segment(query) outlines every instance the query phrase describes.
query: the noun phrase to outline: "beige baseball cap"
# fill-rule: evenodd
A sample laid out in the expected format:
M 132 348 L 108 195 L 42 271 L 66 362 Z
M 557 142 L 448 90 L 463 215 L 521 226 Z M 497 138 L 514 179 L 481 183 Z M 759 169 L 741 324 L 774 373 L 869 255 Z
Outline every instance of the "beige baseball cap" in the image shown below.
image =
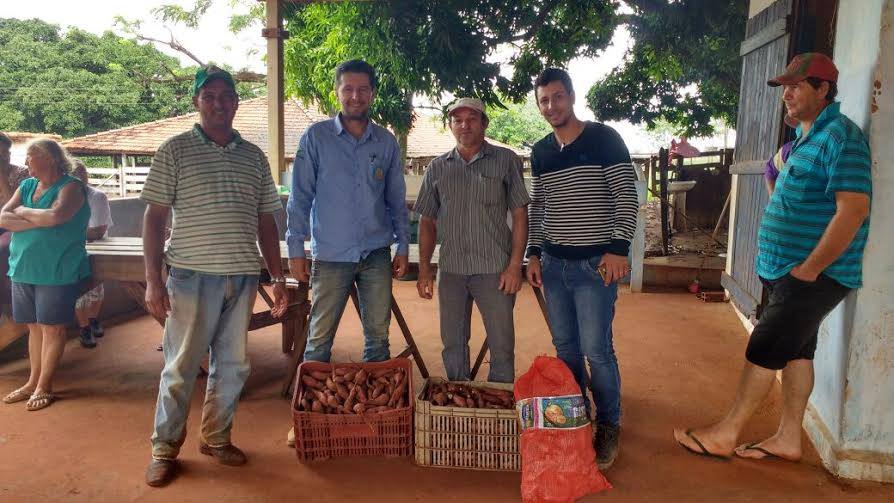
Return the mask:
M 482 114 L 485 114 L 485 107 L 482 101 L 476 98 L 472 98 L 464 97 L 466 98 L 461 98 L 454 102 L 448 109 L 448 116 L 451 115 L 455 111 L 461 108 L 467 108 L 478 111 Z

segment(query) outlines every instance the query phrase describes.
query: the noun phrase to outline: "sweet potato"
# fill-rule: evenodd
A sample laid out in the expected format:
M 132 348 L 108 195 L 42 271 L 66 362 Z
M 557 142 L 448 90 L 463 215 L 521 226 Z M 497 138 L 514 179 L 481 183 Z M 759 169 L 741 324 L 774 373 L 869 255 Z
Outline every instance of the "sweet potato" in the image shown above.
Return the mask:
M 485 388 L 487 387 L 478 389 L 480 392 L 494 396 L 499 398 L 502 400 L 514 400 L 514 396 L 512 392 L 504 390 L 500 390 L 492 388 Z
M 311 409 L 313 412 L 322 413 L 324 412 L 324 408 L 322 404 L 323 403 L 318 400 L 313 400 L 311 403 Z
M 331 378 L 332 377 L 327 377 L 325 380 L 325 386 L 330 390 L 334 392 L 336 392 L 338 389 L 335 383 Z
M 468 406 L 466 401 L 461 395 L 457 394 L 452 394 L 450 397 L 455 406 L 462 407 L 466 407 Z
M 377 378 L 380 377 L 384 377 L 390 375 L 394 373 L 395 369 L 376 369 L 370 371 L 370 374 Z
M 351 413 L 356 399 L 357 393 L 359 389 L 359 386 L 355 385 L 350 389 L 349 396 L 345 399 L 343 409 L 346 413 Z
M 397 386 L 401 383 L 404 377 L 402 370 L 398 369 L 393 375 L 393 376 L 391 380 L 394 385 Z
M 361 403 L 358 403 L 354 405 L 352 409 L 355 414 L 363 414 L 365 411 L 365 405 Z
M 330 378 L 330 374 L 326 372 L 316 371 L 309 371 L 308 374 L 309 375 L 315 379 L 319 381 L 325 381 L 329 376 Z
M 367 377 L 367 373 L 364 369 L 360 369 L 355 375 L 354 379 L 353 380 L 354 383 L 359 385 L 365 381 Z
M 334 396 L 330 394 L 327 398 L 326 404 L 330 407 L 335 408 L 339 408 L 339 403 L 338 399 Z
M 389 394 L 381 393 L 373 399 L 367 400 L 366 404 L 374 406 L 382 406 L 387 404 L 390 398 Z
M 406 381 L 402 380 L 393 387 L 394 388 L 389 399 L 388 404 L 390 407 L 394 407 L 398 399 L 402 396 L 403 392 L 406 387 Z
M 434 393 L 431 397 L 431 401 L 437 405 L 442 406 L 447 405 L 447 394 L 439 391 L 440 392 Z
M 358 392 L 357 391 L 357 396 L 360 402 L 364 403 L 368 400 L 367 393 L 365 387 L 366 383 L 362 384 L 364 385 L 357 386 Z
M 308 387 L 317 390 L 321 390 L 325 388 L 325 384 L 312 377 L 308 375 L 303 375 L 301 378 L 303 384 Z

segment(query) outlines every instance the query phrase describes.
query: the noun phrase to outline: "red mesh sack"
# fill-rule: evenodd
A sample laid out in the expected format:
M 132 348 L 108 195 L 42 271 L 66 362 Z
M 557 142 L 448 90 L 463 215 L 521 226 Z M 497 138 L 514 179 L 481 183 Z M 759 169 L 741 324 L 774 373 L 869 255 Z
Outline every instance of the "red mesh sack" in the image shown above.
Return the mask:
M 584 405 L 579 386 L 572 373 L 562 361 L 554 357 L 538 356 L 529 370 L 515 382 L 514 392 L 522 429 L 520 444 L 522 467 L 521 490 L 522 501 L 526 503 L 559 503 L 572 502 L 588 494 L 608 489 L 612 486 L 599 471 L 596 464 L 596 456 L 592 443 L 592 426 L 582 409 Z

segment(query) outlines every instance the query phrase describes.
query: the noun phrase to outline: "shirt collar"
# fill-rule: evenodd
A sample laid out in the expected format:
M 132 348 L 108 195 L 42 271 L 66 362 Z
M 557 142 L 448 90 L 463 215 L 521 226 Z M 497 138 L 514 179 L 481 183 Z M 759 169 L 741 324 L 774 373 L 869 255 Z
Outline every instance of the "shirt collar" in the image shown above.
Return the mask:
M 194 134 L 202 140 L 206 144 L 214 144 L 213 140 L 210 139 L 198 123 L 195 123 L 193 129 Z M 230 149 L 235 147 L 240 144 L 244 141 L 240 134 L 233 128 L 233 136 L 229 143 L 223 147 Z
M 467 163 L 470 164 L 493 153 L 494 147 L 485 140 L 482 145 L 481 150 Z M 448 151 L 447 159 L 453 160 L 458 158 L 464 161 L 455 146 L 449 153 Z
M 839 117 L 841 115 L 840 108 L 840 102 L 832 102 L 823 109 L 814 122 L 808 133 L 810 135 L 823 129 L 828 124 Z M 796 135 L 799 139 L 802 137 L 803 133 L 800 123 L 796 129 Z
M 369 140 L 373 139 L 373 124 L 371 120 L 369 120 L 366 129 L 364 133 L 358 141 L 358 143 L 362 143 Z M 341 135 L 345 130 L 344 126 L 342 122 L 342 115 L 340 111 L 334 118 L 334 130 L 337 135 Z

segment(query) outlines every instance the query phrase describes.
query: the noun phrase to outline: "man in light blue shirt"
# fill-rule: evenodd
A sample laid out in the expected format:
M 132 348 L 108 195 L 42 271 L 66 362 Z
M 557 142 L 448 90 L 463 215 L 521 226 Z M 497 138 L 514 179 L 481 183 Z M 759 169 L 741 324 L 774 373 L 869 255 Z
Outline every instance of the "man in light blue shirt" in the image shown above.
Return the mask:
M 392 276 L 403 276 L 407 270 L 409 241 L 408 212 L 405 201 L 406 190 L 399 147 L 394 136 L 384 128 L 372 123 L 369 118 L 369 107 L 375 96 L 377 81 L 374 69 L 365 61 L 353 60 L 340 64 L 336 71 L 336 92 L 342 110 L 335 118 L 313 124 L 303 134 L 294 160 L 291 192 L 287 207 L 288 220 L 286 236 L 291 274 L 299 281 L 312 281 L 312 304 L 305 360 L 329 361 L 335 333 L 353 285 L 357 285 L 365 341 L 363 361 L 381 361 L 390 358 L 388 331 L 390 320 Z M 311 237 L 312 268 L 305 255 L 304 241 Z M 397 246 L 393 261 L 390 246 L 396 242 Z

